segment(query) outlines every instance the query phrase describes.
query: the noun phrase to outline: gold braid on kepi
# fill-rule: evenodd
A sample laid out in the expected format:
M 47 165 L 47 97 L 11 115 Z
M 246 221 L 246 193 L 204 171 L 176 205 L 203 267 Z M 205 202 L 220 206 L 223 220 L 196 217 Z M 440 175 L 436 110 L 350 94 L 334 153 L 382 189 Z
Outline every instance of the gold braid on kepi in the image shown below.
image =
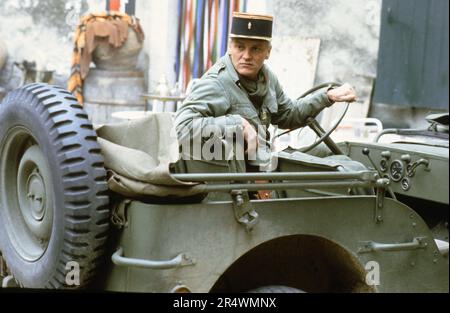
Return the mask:
M 98 44 L 107 38 L 110 45 L 116 48 L 121 47 L 127 39 L 128 35 L 128 27 L 132 27 L 136 33 L 139 41 L 143 42 L 144 34 L 137 18 L 128 15 L 120 12 L 111 11 L 113 12 L 93 13 L 82 17 L 75 32 L 74 41 L 74 46 L 71 67 L 71 72 L 68 84 L 68 90 L 74 94 L 82 106 L 84 102 L 83 95 L 83 83 L 89 71 L 89 67 L 92 59 L 92 54 Z

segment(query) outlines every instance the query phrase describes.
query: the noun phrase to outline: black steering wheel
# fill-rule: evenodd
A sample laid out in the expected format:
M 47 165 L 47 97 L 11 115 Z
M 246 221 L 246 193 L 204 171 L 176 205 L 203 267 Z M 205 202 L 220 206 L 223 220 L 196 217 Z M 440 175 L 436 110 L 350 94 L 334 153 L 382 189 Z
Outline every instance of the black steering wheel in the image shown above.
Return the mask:
M 318 138 L 315 142 L 307 146 L 297 149 L 297 151 L 304 153 L 311 150 L 323 142 L 324 142 L 331 151 L 335 154 L 344 154 L 341 150 L 336 144 L 330 137 L 331 133 L 336 129 L 344 117 L 348 110 L 349 106 L 349 102 L 347 102 L 345 108 L 343 112 L 335 124 L 327 132 L 322 128 L 315 118 L 309 117 L 307 120 L 306 126 L 308 126 L 317 134 Z M 326 88 L 334 87 L 338 87 L 343 84 L 332 82 L 328 83 L 324 83 L 312 88 L 301 95 L 298 99 L 300 99 L 318 90 Z M 274 137 L 279 137 L 299 128 L 295 128 L 286 131 Z

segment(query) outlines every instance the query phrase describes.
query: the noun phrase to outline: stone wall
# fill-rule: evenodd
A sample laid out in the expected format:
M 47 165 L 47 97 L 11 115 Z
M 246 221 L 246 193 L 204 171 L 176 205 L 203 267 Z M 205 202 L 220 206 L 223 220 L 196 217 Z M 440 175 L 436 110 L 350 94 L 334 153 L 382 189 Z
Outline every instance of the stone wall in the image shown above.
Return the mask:
M 376 77 L 380 22 L 381 0 L 249 0 L 249 11 L 275 15 L 273 38 L 320 38 L 320 47 L 315 80 L 315 84 L 327 81 L 346 81 L 358 85 L 361 76 Z M 96 11 L 105 9 L 105 0 L 74 0 L 70 1 L 48 0 L 0 0 L 0 36 L 6 43 L 10 56 L 8 63 L 3 71 L 10 69 L 12 61 L 34 60 L 40 67 L 55 70 L 60 76 L 62 82 L 69 74 L 73 31 L 80 14 L 88 11 Z M 176 14 L 177 0 L 154 1 L 150 0 L 136 0 L 136 14 L 140 19 L 146 38 L 138 67 L 146 72 L 148 91 L 154 90 L 160 78 L 164 75 L 172 86 L 175 81 L 174 67 L 175 61 L 176 27 L 179 18 Z M 406 114 L 403 110 L 397 114 L 393 106 L 373 104 L 371 115 L 383 119 L 396 118 Z M 293 80 L 302 73 L 291 73 Z M 5 74 L 0 79 L 0 85 L 5 83 Z M 416 124 L 412 115 L 410 125 Z M 286 57 L 286 68 L 291 60 Z
M 27 60 L 36 62 L 38 68 L 45 69 L 54 70 L 60 73 L 70 73 L 70 58 L 72 50 L 72 40 L 74 28 L 79 19 L 79 14 L 87 9 L 86 2 L 81 0 L 69 1 L 47 0 L 30 0 L 26 1 L 8 0 L 2 0 L 0 3 L 0 35 L 5 42 L 12 58 L 17 61 Z
M 316 37 L 321 39 L 316 75 L 315 84 L 327 81 L 347 81 L 353 84 L 358 88 L 362 77 L 376 77 L 380 30 L 381 0 L 267 0 L 265 7 L 266 11 L 274 15 L 274 36 L 281 36 Z M 369 116 L 377 118 L 382 121 L 385 128 L 394 127 L 422 127 L 426 126 L 425 116 L 430 113 L 430 109 L 401 107 L 391 104 L 372 103 L 369 112 Z M 435 113 L 440 110 L 431 110 Z M 255 2 L 258 0 L 249 0 Z
M 8 61 L 0 76 L 0 84 L 5 85 L 10 89 L 15 87 L 20 81 L 20 71 L 13 67 L 13 62 L 21 62 L 25 60 L 36 63 L 36 68 L 56 71 L 54 76 L 57 83 L 64 86 L 70 72 L 70 65 L 73 46 L 72 42 L 74 30 L 81 13 L 87 11 L 87 2 L 83 0 L 60 1 L 56 0 L 0 0 L 0 36 L 6 44 L 9 54 Z
M 376 70 L 378 49 L 381 5 L 381 0 L 300 0 L 273 0 L 272 10 L 275 18 L 274 25 L 274 36 L 316 37 L 321 40 L 316 76 L 316 84 L 327 81 L 352 81 L 353 76 L 360 75 L 376 77 Z

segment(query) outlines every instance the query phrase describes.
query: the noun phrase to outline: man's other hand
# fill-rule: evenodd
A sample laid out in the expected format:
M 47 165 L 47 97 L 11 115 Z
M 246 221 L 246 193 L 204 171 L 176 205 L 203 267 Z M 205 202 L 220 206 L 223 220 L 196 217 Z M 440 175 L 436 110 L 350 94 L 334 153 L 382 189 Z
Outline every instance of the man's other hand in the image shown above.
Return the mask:
M 335 102 L 353 102 L 357 100 L 357 96 L 355 90 L 350 84 L 346 83 L 341 86 L 333 89 L 330 89 L 327 93 L 327 95 L 330 101 Z
M 247 144 L 247 149 L 244 154 L 251 155 L 255 155 L 257 150 L 258 144 L 258 140 L 256 131 L 254 128 L 246 119 L 242 118 L 243 124 L 243 128 L 244 139 Z

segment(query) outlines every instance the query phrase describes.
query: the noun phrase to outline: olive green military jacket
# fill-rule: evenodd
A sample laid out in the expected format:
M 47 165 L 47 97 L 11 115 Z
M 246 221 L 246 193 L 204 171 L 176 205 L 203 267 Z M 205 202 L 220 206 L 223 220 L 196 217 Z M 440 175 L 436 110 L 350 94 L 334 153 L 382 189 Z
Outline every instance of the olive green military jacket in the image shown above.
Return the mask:
M 176 112 L 175 123 L 178 134 L 180 140 L 185 140 L 187 135 L 196 136 L 209 125 L 217 126 L 223 133 L 229 128 L 242 127 L 242 118 L 244 118 L 258 130 L 259 124 L 267 127 L 271 124 L 283 129 L 291 129 L 305 125 L 307 117 L 314 117 L 323 109 L 331 105 L 325 91 L 297 100 L 293 100 L 287 97 L 274 73 L 264 64 L 263 69 L 268 85 L 267 93 L 260 108 L 256 108 L 252 103 L 245 89 L 241 84 L 237 73 L 231 61 L 231 57 L 227 54 L 220 59 L 198 80 L 192 86 L 191 90 L 180 109 Z

